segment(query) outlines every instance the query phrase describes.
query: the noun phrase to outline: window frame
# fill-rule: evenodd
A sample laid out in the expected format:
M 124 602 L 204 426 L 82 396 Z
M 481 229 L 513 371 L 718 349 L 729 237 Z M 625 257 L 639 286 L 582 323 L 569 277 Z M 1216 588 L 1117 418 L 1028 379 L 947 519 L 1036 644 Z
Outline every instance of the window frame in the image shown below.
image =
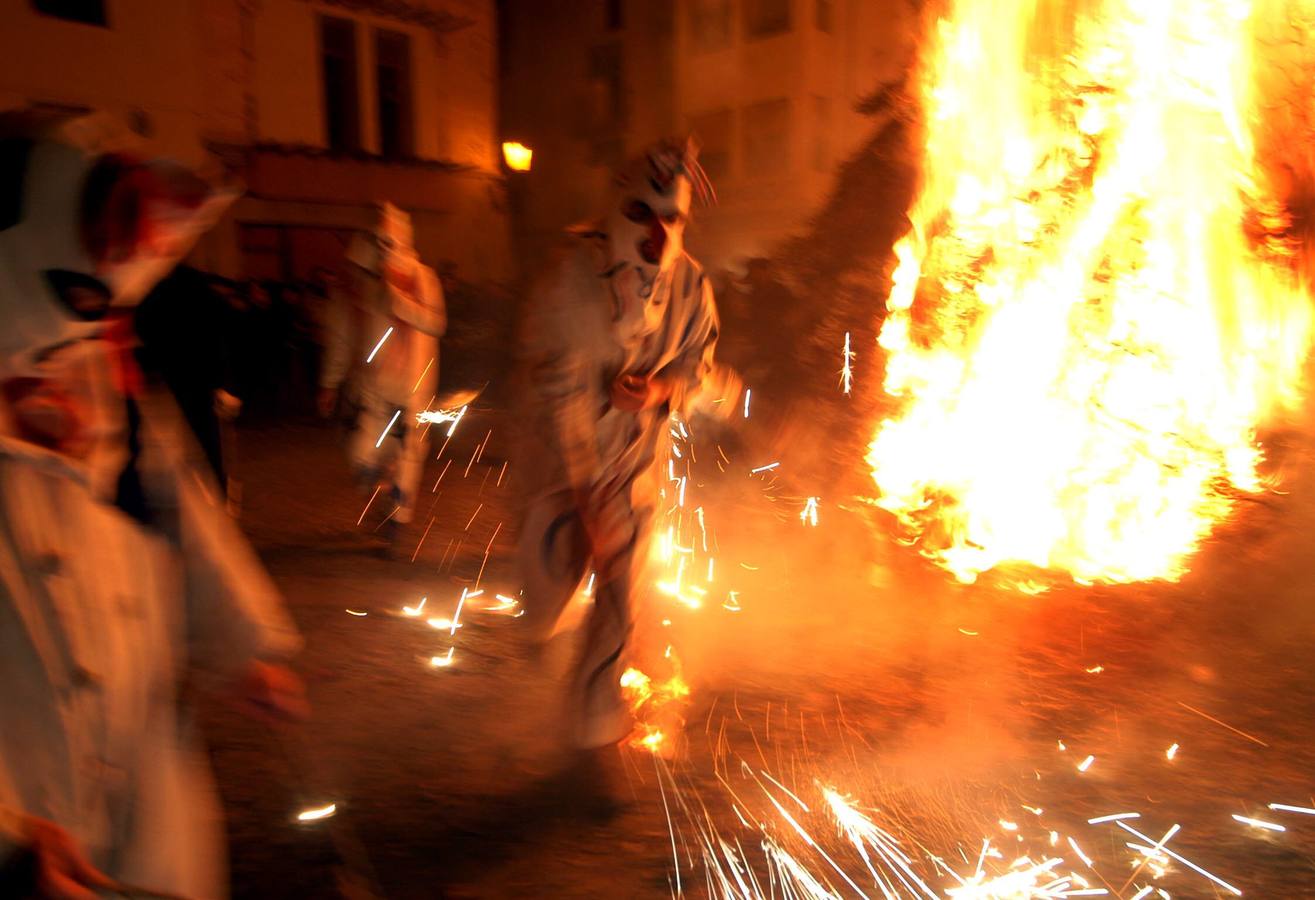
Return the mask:
M 835 33 L 835 19 L 836 7 L 835 0 L 813 0 L 814 14 L 814 26 L 819 32 L 830 35 Z
M 416 126 L 414 46 L 413 36 L 408 32 L 393 28 L 375 27 L 373 31 L 375 116 L 380 156 L 387 158 L 401 159 L 412 158 L 416 155 Z M 397 104 L 401 112 L 398 118 L 399 129 L 395 146 L 390 147 L 384 120 L 385 112 L 384 82 L 383 73 L 386 68 L 399 70 L 398 86 L 400 95 Z M 397 46 L 405 48 L 401 66 L 385 66 L 383 62 L 385 41 L 395 41 Z
M 727 49 L 735 43 L 735 10 L 732 0 L 691 0 L 686 6 L 686 27 L 689 44 L 696 53 L 712 53 Z M 709 39 L 706 25 L 715 19 L 720 19 L 725 30 L 715 39 Z
M 742 16 L 745 39 L 751 41 L 764 40 L 789 34 L 794 30 L 794 0 L 743 0 Z M 770 3 L 779 3 L 783 5 L 777 16 L 772 16 L 772 10 L 766 5 Z
M 359 153 L 365 149 L 362 121 L 362 95 L 360 82 L 361 66 L 358 38 L 359 21 L 349 17 L 320 13 L 317 18 L 318 26 L 317 31 L 320 61 L 320 84 L 324 115 L 323 132 L 326 147 L 331 151 L 343 153 Z M 350 88 L 346 95 L 347 108 L 341 111 L 344 140 L 335 141 L 334 92 L 331 88 L 330 61 L 336 59 L 346 64 L 347 73 L 339 73 L 342 84 Z M 344 57 L 330 50 L 329 30 L 336 28 L 345 29 L 350 36 L 350 53 Z
M 109 0 L 30 0 L 30 9 L 42 17 L 69 23 L 107 29 L 111 28 L 110 19 Z M 90 17 L 86 17 L 73 13 L 42 7 L 67 5 L 71 2 L 94 3 L 97 7 L 97 12 Z

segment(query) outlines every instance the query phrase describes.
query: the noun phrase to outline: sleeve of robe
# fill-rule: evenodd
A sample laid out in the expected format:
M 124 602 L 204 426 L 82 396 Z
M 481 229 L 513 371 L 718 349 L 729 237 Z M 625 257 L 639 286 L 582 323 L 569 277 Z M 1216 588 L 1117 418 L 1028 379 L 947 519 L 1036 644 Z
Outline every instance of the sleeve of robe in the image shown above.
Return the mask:
M 693 296 L 686 298 L 689 303 L 689 314 L 679 346 L 678 355 L 662 370 L 661 375 L 672 382 L 673 388 L 671 407 L 687 413 L 694 404 L 712 399 L 704 395 L 719 392 L 722 370 L 715 362 L 715 351 L 719 333 L 719 320 L 711 282 L 700 272 L 693 290 Z
M 183 477 L 179 485 L 179 542 L 183 560 L 188 613 L 188 630 L 192 664 L 204 672 L 222 678 L 238 674 L 245 664 L 256 659 L 275 660 L 288 659 L 300 649 L 301 640 L 283 605 L 282 596 L 244 536 L 210 493 L 198 481 Z
M 300 650 L 300 638 L 284 607 L 280 593 L 244 535 L 220 504 L 221 493 L 200 463 L 199 451 L 169 398 L 155 393 L 147 402 L 150 417 L 149 446 L 143 454 L 150 484 L 152 504 L 161 507 L 179 554 L 185 600 L 190 663 L 201 675 L 223 680 L 237 675 L 247 663 L 257 659 L 275 660 L 288 658 Z
M 425 334 L 441 338 L 447 327 L 445 302 L 441 282 L 433 268 L 417 263 L 415 296 L 398 293 L 393 294 L 392 315 L 406 324 Z
M 572 281 L 589 275 L 568 256 L 535 290 L 528 303 L 521 336 L 521 355 L 538 421 L 546 424 L 546 433 L 540 436 L 563 462 L 570 486 L 581 491 L 598 479 L 600 464 L 595 441 L 598 397 L 589 377 L 588 355 L 581 349 L 580 342 L 590 340 L 590 335 L 580 332 L 587 317 L 579 315 L 579 286 Z

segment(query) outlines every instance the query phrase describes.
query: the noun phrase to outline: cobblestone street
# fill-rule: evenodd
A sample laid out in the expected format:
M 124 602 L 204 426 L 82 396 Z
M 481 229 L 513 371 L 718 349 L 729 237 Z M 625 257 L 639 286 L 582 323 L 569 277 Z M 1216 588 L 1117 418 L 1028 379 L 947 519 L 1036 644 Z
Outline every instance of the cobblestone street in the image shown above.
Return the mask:
M 1312 747 L 1303 697 L 1313 662 L 1301 649 L 1312 622 L 1295 595 L 1309 557 L 1301 550 L 1315 507 L 1308 503 L 1251 509 L 1229 537 L 1233 553 L 1206 552 L 1198 573 L 1175 586 L 1056 591 L 1039 598 L 997 591 L 965 592 L 896 547 L 882 552 L 860 515 L 827 505 L 820 528 L 803 531 L 796 515 L 774 515 L 767 497 L 750 491 L 730 501 L 736 534 L 720 538 L 723 557 L 741 560 L 742 612 L 711 608 L 682 616 L 664 606 L 640 619 L 641 647 L 657 632 L 679 650 L 692 691 L 673 758 L 658 759 L 639 749 L 581 762 L 566 750 L 559 712 L 570 641 L 554 641 L 545 660 L 527 658 L 511 618 L 470 602 L 455 638 L 425 625 L 425 616 L 449 617 L 482 568 L 485 594 L 516 594 L 511 549 L 515 472 L 503 473 L 507 424 L 489 409 L 470 416 L 445 452 L 453 461 L 427 512 L 405 531 L 401 560 L 384 559 L 368 525 L 382 516 L 352 490 L 338 431 L 315 423 L 244 430 L 239 465 L 245 488 L 243 523 L 286 594 L 308 642 L 301 662 L 316 713 L 309 723 L 272 732 L 219 709 L 207 721 L 229 816 L 236 896 L 564 897 L 704 895 L 713 882 L 700 829 L 735 843 L 768 893 L 754 836 L 770 835 L 801 857 L 811 852 L 764 795 L 807 797 L 829 785 L 885 817 L 882 825 L 969 875 L 986 836 L 1004 857 L 1050 852 L 1115 896 L 1132 896 L 1146 874 L 1129 867 L 1121 834 L 1085 820 L 1133 809 L 1156 837 L 1179 821 L 1178 852 L 1257 896 L 1289 896 L 1310 878 L 1315 829 L 1291 814 L 1280 844 L 1230 814 L 1275 818 L 1266 802 L 1308 805 Z M 1161 883 L 1172 896 L 1211 896 L 1212 883 L 1176 862 Z M 864 864 L 828 829 L 811 832 L 858 885 Z M 844 897 L 856 891 L 816 855 L 809 864 Z M 334 802 L 336 817 L 299 826 L 295 813 Z M 934 887 L 956 884 L 924 859 L 917 871 Z M 1089 870 L 1066 844 L 1069 835 L 1094 861 Z M 451 666 L 429 664 L 453 646 Z M 425 597 L 424 616 L 405 616 Z M 1065 836 L 1051 852 L 1049 832 Z M 431 463 L 430 486 L 444 467 Z

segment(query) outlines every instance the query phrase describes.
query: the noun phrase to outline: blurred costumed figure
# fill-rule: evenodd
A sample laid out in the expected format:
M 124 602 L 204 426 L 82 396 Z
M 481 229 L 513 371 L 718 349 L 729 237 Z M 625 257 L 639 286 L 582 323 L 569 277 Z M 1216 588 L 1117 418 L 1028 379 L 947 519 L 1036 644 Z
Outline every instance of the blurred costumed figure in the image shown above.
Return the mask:
M 573 739 L 580 748 L 603 747 L 625 738 L 632 724 L 618 686 L 656 502 L 655 455 L 673 412 L 715 411 L 733 406 L 739 379 L 713 361 L 719 326 L 712 289 L 699 264 L 683 250 L 683 234 L 695 193 L 705 200 L 712 194 L 691 146 L 664 141 L 627 165 L 617 175 L 609 207 L 599 219 L 571 229 L 572 242 L 531 295 L 523 321 L 519 345 L 523 402 L 518 417 L 527 428 L 517 477 L 529 481 L 519 541 L 526 620 L 536 641 L 546 641 L 588 570 L 596 574 L 594 595 L 571 685 Z
M 447 328 L 446 311 L 441 284 L 434 270 L 420 261 L 414 248 L 410 215 L 390 204 L 382 205 L 375 231 L 354 237 L 345 255 L 351 271 L 346 286 L 331 292 L 325 326 L 326 344 L 320 379 L 320 410 L 327 417 L 336 408 L 340 389 L 352 374 L 357 412 L 349 453 L 361 486 L 369 493 L 380 487 L 380 497 L 391 501 L 383 528 L 391 548 L 399 527 L 412 519 L 426 454 L 428 426 L 417 423 L 417 416 L 434 401 L 439 369 L 439 340 Z
M 192 689 L 235 687 L 266 711 L 298 712 L 304 704 L 299 680 L 280 663 L 300 644 L 271 580 L 220 504 L 221 495 L 202 454 L 166 391 L 145 388 L 133 364 L 130 310 L 232 200 L 181 166 L 108 151 L 103 120 L 91 117 L 56 124 L 0 123 L 0 427 L 0 722 L 0 884 L 40 896 L 81 896 L 112 881 L 199 898 L 225 895 L 223 828 L 207 761 L 194 743 L 187 710 Z

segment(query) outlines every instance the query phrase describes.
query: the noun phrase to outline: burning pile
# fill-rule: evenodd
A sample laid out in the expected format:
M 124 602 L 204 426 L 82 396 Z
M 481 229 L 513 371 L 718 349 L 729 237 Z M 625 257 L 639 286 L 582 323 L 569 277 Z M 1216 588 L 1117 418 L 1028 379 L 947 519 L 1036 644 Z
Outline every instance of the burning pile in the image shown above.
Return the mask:
M 900 402 L 899 412 L 878 425 L 868 456 L 883 507 L 919 538 L 923 551 L 965 583 L 1000 564 L 1021 563 L 1064 571 L 1080 582 L 1176 579 L 1201 541 L 1232 509 L 1238 493 L 1263 489 L 1258 429 L 1295 399 L 1311 333 L 1311 312 L 1296 273 L 1296 251 L 1284 237 L 1288 221 L 1257 161 L 1251 132 L 1254 32 L 1262 6 L 1282 14 L 1281 4 L 1228 0 L 958 1 L 936 34 L 921 76 L 926 131 L 923 185 L 910 215 L 913 230 L 896 245 L 898 264 L 879 341 L 887 355 L 884 390 Z

